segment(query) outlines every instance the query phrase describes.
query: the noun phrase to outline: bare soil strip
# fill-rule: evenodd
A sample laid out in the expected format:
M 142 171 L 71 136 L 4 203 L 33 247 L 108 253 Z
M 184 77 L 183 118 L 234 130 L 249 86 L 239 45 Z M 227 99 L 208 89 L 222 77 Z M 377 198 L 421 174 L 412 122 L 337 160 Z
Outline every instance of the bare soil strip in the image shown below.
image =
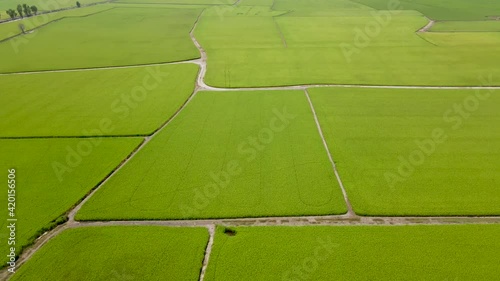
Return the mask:
M 207 226 L 210 235 L 208 243 L 205 252 L 204 260 L 203 261 L 203 265 L 200 274 L 199 281 L 203 281 L 205 276 L 209 261 L 214 241 L 215 231 L 216 226 L 212 224 Z
M 334 172 L 339 185 L 343 194 L 344 199 L 348 210 L 347 214 L 347 217 L 352 217 L 356 216 L 356 215 L 348 198 L 348 196 L 345 188 L 344 187 L 334 161 L 327 143 L 325 139 L 316 113 L 308 92 L 307 89 L 304 92 L 310 106 L 319 134 L 321 138 Z
M 417 31 L 420 32 L 429 32 L 429 31 L 433 26 L 436 22 L 435 20 L 430 19 L 426 17 L 429 21 L 429 23 L 425 26 L 421 28 L 421 29 Z

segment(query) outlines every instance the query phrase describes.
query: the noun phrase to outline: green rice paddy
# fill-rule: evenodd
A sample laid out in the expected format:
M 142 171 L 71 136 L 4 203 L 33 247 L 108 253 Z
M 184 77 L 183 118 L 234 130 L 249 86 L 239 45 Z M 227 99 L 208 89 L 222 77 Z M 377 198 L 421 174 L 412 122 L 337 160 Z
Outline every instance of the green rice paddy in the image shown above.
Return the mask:
M 458 225 L 438 226 L 422 225 L 420 226 L 364 226 L 310 227 L 246 227 L 230 228 L 237 233 L 233 236 L 225 235 L 223 227 L 218 228 L 207 273 L 205 280 L 230 280 L 237 275 L 239 280 L 417 280 L 493 280 L 500 273 L 496 261 L 500 247 L 500 227 L 496 225 Z
M 23 247 L 31 243 L 39 236 L 56 224 L 64 221 L 66 212 L 80 200 L 108 174 L 117 167 L 120 162 L 139 145 L 141 139 L 34 139 L 18 140 L 0 140 L 0 167 L 6 177 L 8 169 L 16 169 L 16 189 L 15 216 L 17 220 L 16 250 L 18 254 Z M 6 207 L 1 209 L 0 214 L 3 218 L 8 218 L 7 196 L 0 196 L 0 204 Z M 7 226 L 10 222 L 2 219 L 0 237 L 7 237 L 9 233 Z M 5 254 L 10 246 L 5 243 L 1 248 Z M 7 261 L 7 253 L 1 257 L 2 262 Z
M 500 164 L 500 131 L 495 129 L 500 121 L 500 96 L 498 91 L 446 90 L 399 90 L 377 89 L 318 89 L 309 89 L 321 125 L 354 209 L 358 214 L 369 215 L 405 216 L 454 215 L 495 215 L 500 213 L 500 195 L 498 191 L 500 176 L 497 171 Z
M 7 18 L 4 11 L 21 3 L 38 6 L 40 12 L 53 12 L 0 24 L 0 167 L 6 177 L 15 169 L 15 210 L 11 206 L 13 188 L 6 184 L 4 196 L 0 196 L 0 232 L 2 263 L 1 280 L 202 280 L 207 281 L 224 280 L 495 280 L 499 276 L 500 154 L 500 91 L 485 86 L 500 87 L 500 1 L 490 0 L 122 0 L 54 12 L 75 6 L 77 1 L 0 1 L 0 20 Z M 21 256 L 13 274 L 10 253 Z M 15 235 L 15 250 L 9 243 Z M 82 0 L 83 5 L 98 1 Z M 8 228 L 15 222 L 16 232 Z M 20 23 L 27 32 L 21 35 Z
M 208 236 L 206 229 L 198 228 L 172 228 L 153 226 L 131 227 L 113 226 L 111 227 L 87 227 L 67 230 L 46 245 L 24 266 L 17 272 L 11 280 L 58 280 L 62 281 L 71 280 L 77 281 L 84 280 L 156 280 L 160 278 L 167 278 L 171 280 L 198 280 Z M 117 247 L 116 241 L 120 241 L 121 246 Z
M 6 106 L 6 110 L 0 111 L 0 117 L 4 122 L 0 123 L 0 137 L 55 136 L 97 136 L 150 134 L 157 129 L 175 113 L 193 92 L 195 78 L 199 68 L 192 64 L 174 65 L 152 66 L 122 69 L 16 75 L 0 76 L 0 82 L 6 92 L 0 95 L 0 103 Z M 37 90 L 33 92 L 33 85 L 37 85 Z M 60 81 L 57 85 L 53 81 Z
M 104 185 L 83 207 L 77 215 L 78 220 L 155 219 L 177 219 L 335 214 L 346 213 L 346 207 L 318 132 L 310 108 L 303 91 L 252 92 L 199 92 L 186 108 L 121 170 Z

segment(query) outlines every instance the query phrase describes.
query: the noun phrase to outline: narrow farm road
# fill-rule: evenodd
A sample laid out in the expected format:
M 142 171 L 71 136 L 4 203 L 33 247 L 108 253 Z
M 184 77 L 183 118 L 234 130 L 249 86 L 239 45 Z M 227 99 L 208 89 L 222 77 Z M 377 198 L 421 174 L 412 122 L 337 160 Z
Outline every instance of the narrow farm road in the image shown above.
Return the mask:
M 216 226 L 213 224 L 207 226 L 209 233 L 209 240 L 206 249 L 201 272 L 200 273 L 199 281 L 203 281 L 205 276 L 209 261 L 214 241 L 215 232 Z
M 430 19 L 426 17 L 429 21 L 429 23 L 425 26 L 421 28 L 421 29 L 417 31 L 419 32 L 428 32 L 433 26 L 436 22 L 435 20 Z

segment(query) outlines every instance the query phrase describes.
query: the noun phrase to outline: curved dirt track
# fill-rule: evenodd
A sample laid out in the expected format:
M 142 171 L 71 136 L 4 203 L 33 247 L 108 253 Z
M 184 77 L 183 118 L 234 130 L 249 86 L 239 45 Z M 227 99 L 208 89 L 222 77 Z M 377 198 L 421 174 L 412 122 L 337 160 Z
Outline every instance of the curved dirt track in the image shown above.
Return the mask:
M 417 31 L 420 32 L 429 32 L 429 31 L 433 26 L 436 22 L 435 20 L 430 19 L 426 17 L 429 21 L 427 25 L 423 27 L 419 30 Z
M 306 85 L 250 88 L 219 88 L 206 85 L 204 80 L 207 69 L 207 56 L 205 51 L 194 36 L 194 31 L 203 13 L 202 11 L 193 26 L 190 36 L 194 44 L 200 52 L 200 59 L 190 60 L 178 62 L 143 65 L 64 70 L 13 73 L 0 75 L 29 74 L 52 72 L 87 71 L 108 69 L 142 67 L 147 66 L 188 63 L 194 63 L 200 66 L 195 89 L 192 94 L 176 113 L 151 135 L 144 138 L 143 142 L 77 205 L 68 212 L 68 221 L 39 237 L 33 245 L 23 251 L 17 262 L 17 267 L 21 266 L 33 256 L 42 246 L 62 232 L 67 229 L 82 227 L 109 226 L 126 226 L 149 225 L 172 227 L 206 227 L 210 235 L 210 238 L 206 248 L 203 264 L 199 280 L 203 280 L 209 260 L 214 238 L 216 225 L 229 226 L 286 226 L 341 225 L 403 225 L 426 224 L 436 225 L 453 224 L 500 224 L 500 216 L 471 216 L 437 217 L 372 217 L 360 216 L 355 213 L 349 200 L 348 195 L 343 185 L 323 134 L 313 106 L 306 89 L 317 87 L 375 88 L 396 89 L 500 89 L 500 86 L 488 86 L 484 87 L 478 86 L 423 86 L 345 85 L 334 84 L 324 85 Z M 304 90 L 314 116 L 316 123 L 334 172 L 342 190 L 348 209 L 347 214 L 341 215 L 306 216 L 288 217 L 231 218 L 225 219 L 173 220 L 114 221 L 75 221 L 75 215 L 88 200 L 118 171 L 125 165 L 154 137 L 170 123 L 178 115 L 200 90 L 207 91 L 237 91 L 260 90 Z M 4 269 L 0 273 L 0 280 L 8 280 L 11 274 Z

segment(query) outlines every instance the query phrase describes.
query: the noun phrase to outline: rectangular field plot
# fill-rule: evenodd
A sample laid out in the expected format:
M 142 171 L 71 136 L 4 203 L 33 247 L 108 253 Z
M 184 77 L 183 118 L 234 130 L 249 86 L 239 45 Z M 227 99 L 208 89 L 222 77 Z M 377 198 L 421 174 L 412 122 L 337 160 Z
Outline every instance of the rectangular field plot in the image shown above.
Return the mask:
M 488 21 L 450 21 L 436 22 L 431 29 L 432 32 L 500 32 L 500 21 L 496 20 L 490 20 Z
M 198 280 L 204 256 L 204 252 L 208 239 L 208 230 L 201 228 L 172 228 L 156 226 L 112 226 L 108 227 L 84 227 L 66 230 L 45 245 L 25 264 L 14 274 L 12 280 L 51 280 L 55 281 L 122 280 L 179 280 L 194 281 Z
M 147 4 L 162 4 L 183 5 L 229 5 L 233 4 L 237 1 L 235 0 L 119 0 L 116 2 L 121 3 L 131 3 L 136 4 L 140 3 Z
M 325 214 L 341 214 L 347 211 L 342 195 L 318 132 L 307 99 L 302 91 L 260 91 L 256 92 L 200 92 L 177 117 L 96 193 L 76 215 L 79 220 L 147 219 L 173 219 L 278 216 Z
M 87 68 L 96 67 L 133 65 L 177 61 L 197 58 L 201 56 L 188 35 L 201 10 L 193 9 L 141 8 L 135 8 L 115 8 L 105 12 L 82 18 L 69 18 L 50 24 L 31 33 L 0 43 L 0 51 L 3 60 L 0 66 L 0 72 L 9 72 L 43 70 Z
M 400 90 L 378 89 L 318 89 L 309 90 L 322 128 L 343 182 L 355 211 L 359 214 L 372 215 L 500 215 L 500 131 L 497 126 L 500 122 L 500 92 L 485 90 Z
M 0 112 L 0 137 L 37 136 L 97 136 L 150 134 L 170 118 L 192 94 L 198 69 L 194 63 L 121 69 L 16 75 L 0 76 L 1 91 L 0 102 L 5 109 Z
M 364 8 L 355 9 L 351 7 L 346 10 L 329 8 L 328 15 L 317 16 L 288 13 L 278 17 L 272 17 L 268 14 L 260 17 L 236 15 L 214 16 L 205 12 L 195 30 L 196 37 L 207 53 L 209 66 L 206 77 L 206 83 L 213 86 L 226 87 L 245 87 L 311 84 L 425 85 L 477 85 L 477 76 L 486 73 L 493 74 L 493 80 L 488 82 L 491 86 L 500 84 L 500 69 L 497 64 L 500 59 L 500 46 L 495 38 L 485 38 L 476 41 L 477 36 L 470 34 L 454 38 L 453 44 L 436 44 L 424 34 L 415 32 L 428 23 L 427 19 L 416 11 L 391 11 L 377 12 Z M 287 12 L 286 8 L 278 9 L 279 6 L 272 8 L 281 13 Z
M 15 216 L 17 223 L 16 249 L 18 253 L 23 246 L 32 242 L 38 236 L 58 222 L 64 219 L 66 212 L 80 200 L 137 147 L 141 140 L 136 138 L 124 139 L 90 139 L 11 140 L 0 140 L 0 166 L 7 181 L 7 170 L 15 169 L 16 180 L 15 197 Z M 5 196 L 0 196 L 0 204 L 5 207 L 0 209 L 0 215 L 4 218 L 9 218 L 8 207 L 7 185 L 5 185 Z M 8 222 L 4 219 L 1 224 L 0 238 L 9 236 Z M 10 246 L 5 243 L 1 248 L 3 253 L 7 253 Z M 6 261 L 8 255 L 2 255 L 2 262 Z
M 225 234 L 222 227 L 217 230 L 205 281 L 223 280 L 233 280 L 236 275 L 241 281 L 294 280 L 431 280 L 437 281 L 448 280 L 496 280 L 500 272 L 498 263 L 500 248 L 500 225 L 449 225 L 435 226 L 425 225 L 423 226 L 343 226 L 329 227 L 325 226 L 307 227 L 245 227 L 231 228 L 236 232 L 233 237 Z
M 491 16 L 499 16 L 500 6 L 500 2 L 489 0 L 477 0 L 473 1 L 467 0 L 440 1 L 430 0 L 395 1 L 379 0 L 352 0 L 354 1 L 381 10 L 387 10 L 389 5 L 396 5 L 398 9 L 411 10 L 416 10 L 430 18 L 436 20 L 462 20 L 466 21 L 477 20 L 483 20 L 490 19 Z

